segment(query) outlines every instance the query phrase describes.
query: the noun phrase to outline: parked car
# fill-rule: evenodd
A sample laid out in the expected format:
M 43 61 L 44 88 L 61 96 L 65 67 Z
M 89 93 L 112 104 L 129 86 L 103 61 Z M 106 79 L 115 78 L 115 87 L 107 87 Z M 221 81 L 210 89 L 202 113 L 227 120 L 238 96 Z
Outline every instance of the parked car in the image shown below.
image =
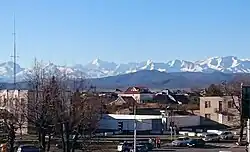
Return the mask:
M 188 137 L 179 137 L 179 138 L 175 140 L 172 142 L 172 146 L 178 146 L 182 147 L 187 146 L 187 144 L 190 140 L 190 138 Z
M 204 147 L 205 145 L 205 141 L 201 139 L 192 139 L 186 144 L 190 147 Z
M 220 140 L 220 136 L 217 134 L 213 133 L 209 133 L 207 134 L 203 136 L 202 135 L 202 140 L 206 141 L 207 142 L 219 142 Z
M 148 150 L 145 145 L 139 145 L 141 144 L 137 145 L 136 146 L 136 152 L 148 152 Z M 133 147 L 131 150 L 130 148 L 130 152 L 134 152 L 134 151 Z
M 120 152 L 133 152 L 134 144 L 131 142 L 126 142 L 119 144 L 117 147 L 117 151 Z M 136 145 L 136 152 L 148 152 L 149 149 L 148 148 L 146 145 L 147 144 L 140 144 Z
M 133 143 L 129 142 L 122 142 L 124 143 L 120 143 L 117 147 L 117 151 L 120 152 L 130 152 L 130 148 L 131 150 L 133 146 Z
M 229 139 L 233 139 L 234 138 L 234 134 L 233 133 L 229 131 L 226 131 L 222 133 L 221 132 L 220 137 L 221 139 L 225 139 L 225 140 Z
M 41 151 L 38 147 L 34 146 L 26 145 L 22 145 L 18 147 L 17 152 L 40 152 Z
M 152 143 L 147 142 L 149 141 L 138 141 L 139 146 L 140 145 L 144 145 L 146 149 L 150 151 L 154 148 L 154 144 Z
M 77 142 L 75 143 L 74 144 L 74 145 L 71 143 L 70 146 L 74 146 L 74 148 L 77 149 L 82 149 L 82 143 L 78 142 Z M 60 142 L 56 144 L 56 146 L 58 149 L 62 149 L 63 148 L 63 144 Z

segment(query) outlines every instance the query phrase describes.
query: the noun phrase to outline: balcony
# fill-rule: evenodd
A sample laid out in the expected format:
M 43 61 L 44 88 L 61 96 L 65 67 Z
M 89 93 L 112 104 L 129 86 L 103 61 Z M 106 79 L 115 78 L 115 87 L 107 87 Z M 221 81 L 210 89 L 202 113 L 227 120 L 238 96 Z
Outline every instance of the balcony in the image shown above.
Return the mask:
M 226 110 L 223 109 L 217 108 L 214 108 L 214 112 L 217 113 L 221 113 Z
M 229 116 L 230 115 L 234 116 L 234 114 L 230 112 L 229 111 L 228 109 L 224 109 L 214 108 L 214 112 L 220 114 Z

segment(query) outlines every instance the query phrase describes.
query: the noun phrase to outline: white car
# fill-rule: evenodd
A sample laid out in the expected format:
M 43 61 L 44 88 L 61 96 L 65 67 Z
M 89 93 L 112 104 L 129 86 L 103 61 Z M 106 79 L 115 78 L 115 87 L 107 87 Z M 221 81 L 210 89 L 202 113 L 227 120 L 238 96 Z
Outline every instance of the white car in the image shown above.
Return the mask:
M 220 135 L 220 138 L 223 139 L 227 140 L 228 139 L 233 139 L 234 138 L 234 134 L 233 133 L 229 131 L 224 131 L 226 132 L 222 132 Z
M 187 146 L 187 145 L 190 140 L 190 138 L 188 137 L 179 137 L 179 138 L 175 140 L 172 142 L 172 146 L 178 146 L 182 147 Z
M 220 136 L 217 134 L 213 133 L 209 133 L 207 134 L 203 136 L 202 135 L 202 140 L 206 141 L 207 142 L 219 142 L 220 140 Z

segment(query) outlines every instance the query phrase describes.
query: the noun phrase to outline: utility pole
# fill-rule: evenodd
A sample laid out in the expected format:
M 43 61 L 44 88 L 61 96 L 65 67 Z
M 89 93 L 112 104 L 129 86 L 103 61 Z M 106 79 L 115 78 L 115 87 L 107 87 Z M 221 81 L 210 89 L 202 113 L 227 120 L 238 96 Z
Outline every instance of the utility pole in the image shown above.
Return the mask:
M 248 111 L 247 126 L 247 148 L 248 152 L 250 152 L 250 144 L 249 146 L 250 140 L 250 120 L 249 115 L 250 117 L 250 112 L 249 107 L 250 109 L 249 101 L 248 103 Z M 243 83 L 241 83 L 241 103 L 243 100 L 242 90 L 243 88 Z M 244 95 L 246 93 L 247 94 L 250 92 L 246 91 L 245 91 Z
M 136 104 L 135 102 L 134 109 L 134 148 L 133 152 L 136 152 L 136 141 L 137 129 L 136 131 L 137 127 L 136 116 Z
M 249 146 L 250 140 L 250 109 L 249 111 L 250 105 L 250 86 L 243 86 L 243 83 L 241 83 L 241 114 L 244 119 L 247 119 L 247 144 L 248 144 L 246 148 L 248 152 L 249 150 L 250 152 L 250 144 Z M 239 142 L 241 142 L 240 140 Z

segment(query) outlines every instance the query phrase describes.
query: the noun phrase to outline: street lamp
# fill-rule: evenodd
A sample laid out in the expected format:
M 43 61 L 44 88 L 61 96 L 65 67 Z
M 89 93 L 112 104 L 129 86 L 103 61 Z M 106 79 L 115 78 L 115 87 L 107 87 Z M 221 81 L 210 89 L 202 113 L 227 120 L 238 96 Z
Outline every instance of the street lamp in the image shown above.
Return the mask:
M 136 152 L 136 137 L 137 131 L 136 133 L 137 126 L 136 122 L 137 124 L 136 119 L 136 102 L 134 105 L 134 151 L 132 152 Z

